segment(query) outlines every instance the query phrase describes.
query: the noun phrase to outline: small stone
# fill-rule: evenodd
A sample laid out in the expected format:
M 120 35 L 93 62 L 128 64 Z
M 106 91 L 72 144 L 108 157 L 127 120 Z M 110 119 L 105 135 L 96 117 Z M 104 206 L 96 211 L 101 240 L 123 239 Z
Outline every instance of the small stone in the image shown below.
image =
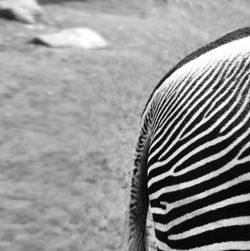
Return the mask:
M 43 14 L 43 10 L 41 6 L 35 1 L 37 0 L 0 0 L 0 16 L 10 19 L 16 20 L 19 21 L 30 24 L 36 23 L 38 20 L 42 19 Z
M 45 45 L 51 47 L 76 47 L 80 48 L 89 49 L 100 48 L 107 47 L 108 44 L 104 38 L 96 32 L 90 29 L 86 28 L 74 28 L 72 29 L 66 29 L 56 33 L 48 34 L 41 35 L 33 39 L 33 43 Z

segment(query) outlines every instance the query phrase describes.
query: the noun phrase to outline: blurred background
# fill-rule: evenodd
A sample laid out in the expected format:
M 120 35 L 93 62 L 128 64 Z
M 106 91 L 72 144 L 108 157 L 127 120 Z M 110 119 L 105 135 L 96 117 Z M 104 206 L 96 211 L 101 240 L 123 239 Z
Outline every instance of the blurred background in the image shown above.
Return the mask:
M 81 0 L 40 0 L 38 3 L 43 10 L 43 17 L 36 22 L 26 23 L 0 18 L 0 251 L 104 251 L 121 250 L 122 233 L 125 205 L 125 193 L 128 175 L 133 159 L 133 152 L 140 124 L 140 117 L 145 104 L 153 88 L 164 74 L 181 59 L 190 52 L 230 31 L 250 25 L 250 2 L 246 0 Z M 97 32 L 107 41 L 108 47 L 93 49 L 86 49 L 74 47 L 48 47 L 38 43 L 31 42 L 33 38 L 39 35 L 76 27 L 89 28 Z

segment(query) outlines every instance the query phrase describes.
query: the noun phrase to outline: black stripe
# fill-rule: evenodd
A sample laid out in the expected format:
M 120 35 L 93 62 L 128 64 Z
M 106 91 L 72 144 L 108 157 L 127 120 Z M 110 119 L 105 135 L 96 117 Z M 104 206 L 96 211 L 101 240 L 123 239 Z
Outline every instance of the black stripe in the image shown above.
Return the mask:
M 194 179 L 213 171 L 217 170 L 225 165 L 235 158 L 244 145 L 248 143 L 250 135 L 248 134 L 242 141 L 231 150 L 227 152 L 224 156 L 209 163 L 196 170 L 190 171 L 191 175 L 189 179 L 187 175 L 185 175 L 185 179 L 181 176 L 174 177 L 177 182 L 179 183 Z M 198 153 L 192 156 L 183 163 L 179 169 L 184 169 L 192 164 L 202 160 L 207 157 L 211 156 L 225 149 L 229 146 L 234 143 L 237 138 L 248 130 L 250 125 L 250 118 L 236 133 L 221 142 L 211 146 L 204 149 Z M 159 167 L 149 171 L 148 176 L 148 182 L 152 178 L 157 176 L 170 170 L 177 161 L 182 158 L 192 150 L 196 149 L 197 147 L 205 142 L 209 142 L 212 139 L 216 138 L 218 135 L 218 128 L 209 134 L 199 139 L 164 166 Z M 151 193 L 159 189 L 159 185 L 155 185 L 157 182 L 149 186 L 149 192 Z M 168 185 L 173 185 L 168 183 L 164 183 Z M 208 170 L 207 166 L 211 167 Z M 155 189 L 154 186 L 158 186 Z
M 170 112 L 170 111 L 166 109 L 162 112 L 161 117 L 157 120 L 161 120 L 166 124 L 174 119 L 180 118 L 184 116 L 187 112 L 185 109 L 183 112 L 183 107 L 178 107 L 180 108 L 176 109 L 179 105 L 176 101 L 173 106 L 170 108 L 172 112 L 170 116 L 167 117 L 167 121 L 165 121 L 166 114 Z M 204 72 L 203 74 L 199 75 L 197 79 L 193 79 L 191 78 L 184 84 L 188 87 L 191 87 L 182 95 L 188 95 L 188 98 L 191 98 L 197 91 L 204 84 L 217 69 L 214 67 L 215 68 L 209 70 L 210 74 L 193 90 L 192 89 L 192 85 L 193 85 L 202 78 L 202 76 L 206 73 Z M 152 153 L 162 145 L 162 140 L 164 141 L 165 137 L 163 137 L 160 141 L 155 144 L 150 150 L 150 154 Z M 159 124 L 159 128 L 161 126 L 163 127 L 153 136 L 157 139 L 157 135 L 162 135 L 166 127 L 161 124 L 163 123 L 158 121 L 156 122 Z M 176 125 L 174 123 L 168 130 L 165 134 L 166 135 L 174 129 Z M 159 158 L 157 156 L 161 153 L 159 153 L 150 160 L 149 165 L 151 165 L 151 162 L 155 162 L 154 161 Z M 190 105 L 190 106 L 194 103 L 199 99 L 200 99 L 200 95 L 199 97 L 196 97 Z M 215 81 L 219 74 L 218 71 L 212 80 L 213 81 Z M 202 93 L 205 93 L 208 88 L 208 87 L 209 86 L 205 87 Z M 225 66 L 225 62 L 224 61 L 223 67 Z M 164 109 L 166 107 L 165 103 L 164 105 Z M 179 92 L 177 98 L 180 94 Z
M 221 220 L 228 219 L 232 219 L 238 217 L 250 216 L 250 201 L 247 202 L 234 204 L 212 211 L 205 213 L 201 215 L 185 221 L 179 225 L 175 226 L 168 231 L 168 234 L 175 234 L 182 233 L 182 232 L 190 230 L 196 227 L 200 227 L 206 224 L 207 224 Z M 250 193 L 249 195 L 249 201 L 250 199 Z
M 172 147 L 168 153 L 164 157 L 165 160 L 174 153 L 180 147 L 201 133 L 207 130 L 231 107 L 233 102 L 237 99 L 237 95 L 234 95 L 230 101 L 220 110 L 212 116 L 208 122 L 204 123 L 201 127 L 196 130 L 184 140 L 180 140 L 176 145 Z M 177 136 L 188 121 L 194 116 L 197 111 L 194 108 L 175 132 L 169 141 L 171 143 Z M 235 115 L 236 111 L 241 107 L 246 95 L 249 90 L 249 86 L 246 86 L 246 90 L 244 91 L 243 96 L 238 104 L 228 116 L 224 121 L 228 121 L 231 117 Z M 207 109 L 204 109 L 204 111 L 198 115 L 198 116 L 185 131 L 183 135 L 187 132 L 191 130 L 194 126 L 202 120 L 204 116 L 204 113 L 206 113 Z M 166 144 L 159 153 L 158 153 L 149 161 L 148 166 L 152 165 L 167 148 L 169 144 Z M 245 82 L 248 81 L 249 76 L 248 75 L 241 81 L 238 87 L 236 82 L 231 92 L 236 88 L 241 89 L 242 85 L 246 85 Z M 150 154 L 158 147 L 164 143 L 165 137 L 164 137 L 150 150 Z M 233 123 L 230 127 L 235 127 L 236 124 L 242 120 L 242 116 L 246 115 L 246 111 L 247 113 L 249 109 L 245 109 L 245 113 Z M 212 132 L 207 138 L 208 142 L 209 141 L 217 137 L 216 131 Z M 218 133 L 225 122 L 223 121 L 220 125 L 218 125 L 217 131 Z M 231 81 L 233 81 L 240 76 L 235 74 Z M 203 104 L 201 102 L 205 102 L 205 100 L 202 100 L 197 106 L 197 108 Z M 174 124 L 170 130 L 164 135 L 166 135 L 173 129 L 175 125 Z M 227 97 L 223 97 L 219 102 L 223 102 Z M 204 144 L 204 137 L 199 141 Z M 183 115 L 189 111 L 183 111 Z M 177 159 L 181 159 L 181 156 L 178 156 Z M 250 67 L 250 65 L 248 62 L 247 66 Z M 188 152 L 192 149 L 188 148 Z M 186 152 L 181 155 L 186 155 Z
M 250 181 L 246 181 L 239 184 L 222 191 L 216 193 L 199 200 L 193 202 L 183 206 L 176 208 L 169 212 L 167 222 L 171 222 L 170 221 L 182 216 L 183 215 L 194 211 L 199 209 L 216 203 L 222 201 L 226 199 L 229 199 L 239 195 L 249 194 L 249 201 L 250 199 Z M 227 214 L 221 215 L 222 218 L 219 218 L 219 216 L 217 216 L 217 213 L 212 212 L 210 213 L 215 215 L 214 220 L 219 219 L 221 219 L 225 218 Z M 200 219 L 201 225 L 202 225 L 208 222 L 209 222 L 207 218 L 202 215 L 199 217 L 204 219 L 202 223 Z M 236 215 L 240 215 L 240 212 L 236 212 Z M 250 211 L 248 209 L 248 215 L 250 215 Z M 184 225 L 188 222 L 187 220 Z M 194 223 L 197 224 L 198 221 Z M 211 219 L 212 223 L 213 219 Z M 224 211 L 227 212 L 227 210 Z M 184 229 L 186 228 L 181 228 Z
M 244 28 L 240 29 L 229 33 L 210 43 L 204 46 L 193 52 L 187 56 L 171 69 L 159 82 L 154 89 L 144 109 L 143 114 L 145 111 L 147 106 L 151 100 L 155 92 L 162 84 L 165 80 L 173 74 L 176 70 L 180 68 L 184 65 L 196 58 L 224 44 L 226 44 L 239 39 L 246 37 L 250 35 L 250 30 L 249 26 Z
M 157 214 L 153 213 L 153 218 L 155 222 L 159 222 L 163 224 L 167 224 L 173 220 L 186 214 L 194 211 L 209 205 L 222 201 L 222 200 L 231 198 L 238 195 L 249 194 L 249 201 L 250 199 L 250 186 L 250 182 L 246 181 L 236 186 L 234 186 L 224 191 L 211 195 L 207 197 L 185 205 L 175 208 L 169 212 L 165 215 Z M 244 205 L 245 203 L 239 204 L 241 203 L 236 204 L 239 206 L 231 205 L 226 207 L 222 209 L 218 209 L 214 211 L 208 212 L 189 220 L 187 220 L 178 227 L 175 227 L 175 232 L 181 232 L 185 229 L 189 229 L 193 227 L 198 226 L 221 219 L 226 218 L 230 218 L 229 216 L 233 211 L 234 206 L 236 210 L 234 216 L 250 215 L 250 209 L 249 211 L 250 202 L 247 202 L 245 207 Z M 220 215 L 220 211 L 222 212 Z
M 158 206 L 157 201 L 159 204 L 159 201 L 164 201 L 170 203 L 195 195 L 218 186 L 236 178 L 249 172 L 250 165 L 250 161 L 248 161 L 248 162 L 234 166 L 229 170 L 214 178 L 206 181 L 200 184 L 198 184 L 189 188 L 179 190 L 170 192 L 169 193 L 165 193 L 158 198 L 155 203 L 155 206 Z M 165 180 L 166 182 L 170 181 L 174 177 L 169 177 L 169 178 Z M 164 183 L 167 184 L 169 183 Z
M 185 250 L 193 248 L 203 247 L 203 246 L 212 244 L 217 243 L 231 241 L 249 241 L 250 239 L 250 225 L 247 225 L 243 226 L 234 226 L 216 229 L 200 234 L 196 236 L 181 240 L 176 241 L 168 240 L 167 243 L 171 248 L 178 249 L 183 249 Z M 156 231 L 156 237 L 161 240 L 166 240 L 166 235 L 167 234 Z

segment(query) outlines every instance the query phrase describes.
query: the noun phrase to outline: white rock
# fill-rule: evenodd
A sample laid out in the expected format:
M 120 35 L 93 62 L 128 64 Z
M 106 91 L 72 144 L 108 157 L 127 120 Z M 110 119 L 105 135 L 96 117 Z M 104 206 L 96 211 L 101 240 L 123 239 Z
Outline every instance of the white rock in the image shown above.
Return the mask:
M 51 47 L 78 47 L 86 49 L 90 49 L 107 47 L 108 45 L 107 41 L 99 34 L 96 32 L 90 29 L 86 28 L 75 28 L 71 29 L 66 29 L 57 33 L 47 34 L 41 35 L 35 38 L 34 41 Z
M 26 23 L 34 23 L 38 20 L 42 18 L 43 14 L 43 10 L 41 6 L 35 1 L 37 0 L 0 0 L 0 16 L 2 16 L 19 21 Z

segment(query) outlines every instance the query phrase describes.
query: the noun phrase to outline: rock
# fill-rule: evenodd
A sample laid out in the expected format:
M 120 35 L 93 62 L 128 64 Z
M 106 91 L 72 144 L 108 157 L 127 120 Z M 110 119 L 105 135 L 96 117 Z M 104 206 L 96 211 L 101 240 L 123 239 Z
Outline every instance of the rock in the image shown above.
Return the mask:
M 43 10 L 41 6 L 35 1 L 37 0 L 0 0 L 0 16 L 2 16 L 6 18 L 15 20 L 20 21 L 26 23 L 32 24 L 36 22 L 42 18 L 43 14 Z
M 96 32 L 90 29 L 86 28 L 74 28 L 72 29 L 66 29 L 57 33 L 47 34 L 41 35 L 33 39 L 34 44 L 35 43 L 42 44 L 51 47 L 78 47 L 86 49 L 90 49 L 107 47 L 108 45 L 107 41 L 100 35 Z

